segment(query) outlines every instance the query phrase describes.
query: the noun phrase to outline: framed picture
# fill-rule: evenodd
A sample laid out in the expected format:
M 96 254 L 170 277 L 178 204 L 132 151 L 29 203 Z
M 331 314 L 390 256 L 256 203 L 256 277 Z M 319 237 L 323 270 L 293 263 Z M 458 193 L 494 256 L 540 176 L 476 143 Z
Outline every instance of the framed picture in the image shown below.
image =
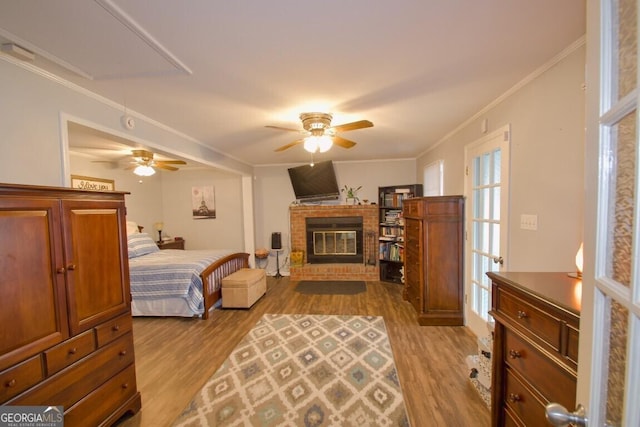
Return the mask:
M 105 179 L 74 175 L 71 175 L 71 187 L 75 189 L 89 190 L 94 191 L 115 191 L 115 184 L 114 180 Z
M 215 199 L 214 186 L 202 186 L 200 187 L 192 187 L 192 211 L 193 219 L 216 219 Z

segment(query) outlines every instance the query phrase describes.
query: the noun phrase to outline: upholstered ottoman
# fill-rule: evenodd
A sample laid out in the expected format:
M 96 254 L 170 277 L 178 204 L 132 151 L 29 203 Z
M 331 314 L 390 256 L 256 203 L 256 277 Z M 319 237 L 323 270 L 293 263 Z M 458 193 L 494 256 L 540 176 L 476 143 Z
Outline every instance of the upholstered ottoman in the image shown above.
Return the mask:
M 257 269 L 243 268 L 222 279 L 222 308 L 249 308 L 262 296 L 266 293 L 266 274 L 264 269 Z

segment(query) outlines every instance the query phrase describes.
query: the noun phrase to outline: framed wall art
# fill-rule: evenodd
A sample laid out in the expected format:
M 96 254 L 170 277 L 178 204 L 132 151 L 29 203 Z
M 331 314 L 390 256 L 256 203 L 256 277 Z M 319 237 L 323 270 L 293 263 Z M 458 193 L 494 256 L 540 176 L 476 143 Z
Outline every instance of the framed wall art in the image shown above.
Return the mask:
M 193 219 L 215 219 L 216 217 L 215 199 L 214 186 L 202 186 L 200 187 L 192 187 L 192 211 Z

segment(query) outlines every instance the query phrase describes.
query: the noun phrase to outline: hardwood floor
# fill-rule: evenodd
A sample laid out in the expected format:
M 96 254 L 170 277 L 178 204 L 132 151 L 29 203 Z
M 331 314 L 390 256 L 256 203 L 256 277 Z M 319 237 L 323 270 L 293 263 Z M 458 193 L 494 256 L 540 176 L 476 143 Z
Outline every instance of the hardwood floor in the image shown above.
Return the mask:
M 241 339 L 264 313 L 286 313 L 373 315 L 384 316 L 410 420 L 412 427 L 431 426 L 490 426 L 490 412 L 469 381 L 465 357 L 478 351 L 475 337 L 466 327 L 447 327 L 419 326 L 412 306 L 401 298 L 401 285 L 382 282 L 367 282 L 367 292 L 354 295 L 304 295 L 294 291 L 295 285 L 286 277 L 278 279 L 268 277 L 268 293 L 249 310 L 216 309 L 208 320 L 173 318 L 134 318 L 133 326 L 138 388 L 142 395 L 142 410 L 134 416 L 123 419 L 118 423 L 119 427 L 141 426 L 146 427 L 169 426 L 195 394 L 214 373 Z

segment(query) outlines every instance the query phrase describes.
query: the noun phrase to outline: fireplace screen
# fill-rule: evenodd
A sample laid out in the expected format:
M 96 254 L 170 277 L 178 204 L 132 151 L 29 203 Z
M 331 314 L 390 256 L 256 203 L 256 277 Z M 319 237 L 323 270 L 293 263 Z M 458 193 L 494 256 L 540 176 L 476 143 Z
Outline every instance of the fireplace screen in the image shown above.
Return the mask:
M 356 231 L 317 231 L 313 233 L 313 249 L 315 255 L 357 255 L 356 235 Z

